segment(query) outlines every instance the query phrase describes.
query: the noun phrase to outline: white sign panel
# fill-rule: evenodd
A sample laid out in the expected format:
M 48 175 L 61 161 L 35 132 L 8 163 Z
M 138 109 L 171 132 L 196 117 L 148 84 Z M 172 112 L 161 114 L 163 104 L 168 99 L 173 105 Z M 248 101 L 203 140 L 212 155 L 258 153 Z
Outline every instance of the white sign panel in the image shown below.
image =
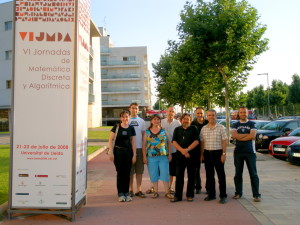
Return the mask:
M 12 208 L 71 208 L 72 173 L 73 135 L 74 108 L 73 104 L 74 82 L 75 10 L 75 0 L 16 0 L 15 36 L 14 69 L 13 138 L 12 154 L 13 159 L 12 178 Z
M 90 34 L 90 0 L 78 0 L 78 13 L 77 32 L 77 62 L 76 67 L 77 71 L 76 94 L 76 162 L 76 168 L 75 191 L 75 205 L 85 196 L 86 192 L 87 182 L 86 184 L 87 166 L 87 141 L 88 119 L 87 121 L 88 115 L 89 77 L 89 68 Z

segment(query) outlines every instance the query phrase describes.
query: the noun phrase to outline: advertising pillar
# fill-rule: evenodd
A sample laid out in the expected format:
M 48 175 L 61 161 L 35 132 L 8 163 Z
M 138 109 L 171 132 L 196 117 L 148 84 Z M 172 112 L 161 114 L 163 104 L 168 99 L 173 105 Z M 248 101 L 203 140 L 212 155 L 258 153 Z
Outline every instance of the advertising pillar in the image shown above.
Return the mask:
M 87 127 L 88 105 L 89 38 L 90 6 L 89 0 L 15 0 L 14 61 L 13 69 L 12 130 L 10 185 L 10 193 L 9 210 L 29 208 L 46 209 L 70 209 L 84 198 L 86 190 L 87 154 Z

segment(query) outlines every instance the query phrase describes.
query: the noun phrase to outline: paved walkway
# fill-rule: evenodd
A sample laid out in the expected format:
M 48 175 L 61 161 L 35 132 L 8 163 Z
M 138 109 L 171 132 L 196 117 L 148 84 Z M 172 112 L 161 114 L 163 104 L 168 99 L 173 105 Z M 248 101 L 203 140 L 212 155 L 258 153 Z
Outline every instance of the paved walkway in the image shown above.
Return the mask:
M 10 143 L 10 134 L 0 134 L 0 145 L 9 145 Z
M 196 195 L 194 203 L 185 201 L 175 203 L 171 203 L 164 197 L 162 191 L 159 199 L 152 199 L 149 197 L 142 199 L 135 197 L 131 203 L 120 203 L 117 201 L 116 190 L 115 170 L 113 164 L 108 159 L 107 154 L 101 153 L 88 162 L 88 176 L 87 205 L 82 208 L 76 215 L 76 219 L 75 224 L 90 225 L 96 224 L 109 225 L 119 224 L 126 225 L 151 225 L 155 224 L 160 225 L 194 224 L 217 225 L 239 224 L 255 225 L 259 224 L 268 225 L 300 225 L 300 167 L 292 165 L 284 161 L 276 159 L 271 156 L 258 153 L 258 159 L 257 163 L 261 184 L 262 202 L 256 203 L 252 201 L 252 197 L 249 178 L 247 170 L 244 171 L 244 197 L 239 200 L 234 200 L 230 198 L 228 203 L 224 205 L 219 204 L 218 200 L 207 202 L 203 201 L 205 194 Z M 9 221 L 6 219 L 0 224 L 15 225 L 34 225 L 71 224 L 65 218 L 53 215 L 25 215 Z M 226 165 L 227 185 L 227 192 L 230 197 L 234 192 L 234 187 L 233 180 L 234 170 L 231 145 L 229 148 Z M 143 190 L 149 189 L 150 183 L 147 170 L 143 180 Z M 204 168 L 202 166 L 201 173 L 204 183 L 205 181 Z M 161 183 L 159 189 L 163 190 Z

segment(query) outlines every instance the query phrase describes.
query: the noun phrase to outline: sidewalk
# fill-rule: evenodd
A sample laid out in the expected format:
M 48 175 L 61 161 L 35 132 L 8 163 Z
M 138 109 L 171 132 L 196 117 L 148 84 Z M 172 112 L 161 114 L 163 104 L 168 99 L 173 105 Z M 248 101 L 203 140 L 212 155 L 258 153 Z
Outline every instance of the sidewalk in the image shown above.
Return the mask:
M 233 148 L 231 145 L 228 149 L 226 166 L 228 203 L 223 205 L 218 202 L 218 199 L 210 202 L 203 201 L 205 194 L 195 195 L 195 202 L 184 201 L 170 204 L 169 200 L 163 197 L 163 188 L 161 183 L 159 187 L 160 195 L 159 199 L 151 199 L 149 196 L 145 199 L 134 197 L 132 202 L 126 203 L 118 203 L 116 193 L 116 174 L 113 163 L 109 161 L 108 156 L 103 152 L 88 162 L 88 176 L 87 205 L 82 208 L 76 215 L 76 219 L 75 224 L 90 225 L 96 224 L 107 225 L 113 225 L 118 224 L 127 225 L 168 225 L 187 224 L 192 225 L 196 224 L 215 225 L 241 224 L 254 225 L 260 224 L 269 225 L 291 225 L 300 224 L 300 167 L 288 164 L 287 162 L 275 159 L 271 156 L 258 153 L 258 158 L 257 165 L 261 184 L 262 202 L 258 203 L 253 202 L 249 178 L 247 170 L 244 171 L 244 197 L 239 200 L 234 200 L 229 197 L 234 193 L 234 185 L 233 181 L 234 171 L 232 154 Z M 24 215 L 9 221 L 6 219 L 0 224 L 15 225 L 34 225 L 71 224 L 64 217 L 52 215 Z M 145 175 L 143 181 L 143 189 L 144 191 L 150 187 L 150 182 L 146 166 Z M 204 167 L 202 165 L 201 170 L 201 174 L 203 185 L 205 181 Z

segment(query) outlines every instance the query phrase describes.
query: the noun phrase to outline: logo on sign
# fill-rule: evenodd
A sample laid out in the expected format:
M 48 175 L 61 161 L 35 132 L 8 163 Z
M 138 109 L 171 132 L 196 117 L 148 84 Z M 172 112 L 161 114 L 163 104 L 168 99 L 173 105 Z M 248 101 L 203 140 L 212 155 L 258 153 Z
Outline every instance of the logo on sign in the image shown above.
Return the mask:
M 26 40 L 31 42 L 35 41 L 39 41 L 39 42 L 43 41 L 50 42 L 70 42 L 72 41 L 70 36 L 68 33 L 64 34 L 60 33 L 61 32 L 52 33 L 42 32 L 38 33 L 32 32 L 19 32 L 19 34 L 22 40 L 24 41 Z

